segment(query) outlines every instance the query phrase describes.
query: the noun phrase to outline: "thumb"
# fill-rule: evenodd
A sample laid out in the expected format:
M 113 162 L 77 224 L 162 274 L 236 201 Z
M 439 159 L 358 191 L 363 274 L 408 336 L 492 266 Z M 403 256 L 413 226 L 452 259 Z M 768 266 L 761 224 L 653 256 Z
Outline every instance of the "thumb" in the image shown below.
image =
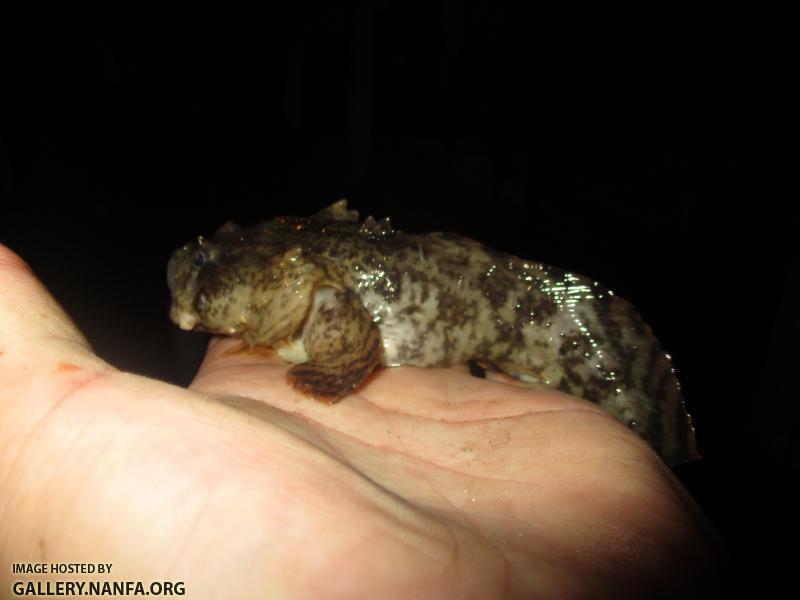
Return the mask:
M 96 363 L 100 360 L 93 354 L 87 341 L 64 311 L 24 261 L 6 246 L 0 244 L 0 383 L 8 383 L 8 378 L 25 371 L 28 378 L 45 368 L 58 368 L 59 361 L 77 361 L 81 363 L 92 362 Z
M 25 262 L 8 248 L 0 244 L 0 441 L 0 516 L 0 559 L 11 558 L 7 553 L 12 546 L 15 552 L 25 552 L 34 536 L 30 533 L 42 519 L 41 510 L 33 511 L 31 507 L 43 507 L 47 496 L 41 493 L 47 478 L 42 476 L 46 465 L 56 464 L 64 455 L 66 443 L 72 433 L 46 426 L 57 405 L 72 391 L 79 390 L 100 373 L 109 373 L 113 369 L 93 354 L 85 338 Z
M 17 443 L 22 444 L 26 435 L 37 427 L 66 393 L 81 388 L 100 373 L 109 373 L 114 369 L 97 357 L 92 351 L 87 341 L 64 311 L 24 261 L 9 249 L 0 244 L 0 439 L 4 441 L 0 448 L 0 476 L 3 472 L 4 461 L 13 453 Z

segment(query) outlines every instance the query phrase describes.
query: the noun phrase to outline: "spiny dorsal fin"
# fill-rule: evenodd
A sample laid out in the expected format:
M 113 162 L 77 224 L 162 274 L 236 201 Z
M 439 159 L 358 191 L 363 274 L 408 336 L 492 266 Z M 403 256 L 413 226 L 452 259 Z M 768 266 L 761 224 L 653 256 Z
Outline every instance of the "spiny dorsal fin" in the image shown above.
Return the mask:
M 380 220 L 377 220 L 371 215 L 366 218 L 359 231 L 364 234 L 376 237 L 387 237 L 399 232 L 395 230 L 394 231 L 390 218 L 386 217 Z
M 218 229 L 215 234 L 216 235 L 233 233 L 240 230 L 242 228 L 232 221 L 228 221 Z
M 359 219 L 359 213 L 355 210 L 348 210 L 348 203 L 347 199 L 340 199 L 322 210 L 311 217 L 316 220 L 340 221 L 349 222 L 357 222 Z

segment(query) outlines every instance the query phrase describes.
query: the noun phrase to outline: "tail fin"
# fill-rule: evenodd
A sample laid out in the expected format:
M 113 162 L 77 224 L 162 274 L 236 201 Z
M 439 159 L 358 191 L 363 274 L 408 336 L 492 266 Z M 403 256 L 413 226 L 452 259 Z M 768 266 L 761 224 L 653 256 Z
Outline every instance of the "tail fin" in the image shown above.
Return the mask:
M 691 418 L 686 409 L 670 356 L 665 352 L 652 330 L 643 320 L 630 303 L 604 289 L 596 288 L 598 293 L 578 308 L 582 321 L 586 326 L 582 332 L 574 332 L 562 342 L 561 357 L 564 372 L 573 377 L 565 377 L 561 383 L 561 389 L 596 403 L 645 439 L 661 456 L 664 461 L 671 466 L 699 458 Z
M 646 324 L 630 303 L 612 294 L 602 294 L 603 300 L 595 299 L 587 308 L 584 315 L 590 330 L 604 350 L 602 373 L 614 373 L 613 377 L 589 378 L 584 389 L 573 392 L 597 403 L 644 438 L 660 455 L 665 462 L 671 466 L 700 458 L 696 443 L 692 421 L 686 409 L 678 380 L 675 375 L 670 355 L 666 353 L 650 327 Z M 597 362 L 597 357 L 592 357 L 591 363 Z
M 629 390 L 639 418 L 634 417 L 631 428 L 644 438 L 662 457 L 666 463 L 672 466 L 700 458 L 697 447 L 692 419 L 685 406 L 679 383 L 675 375 L 671 360 L 659 345 L 656 358 L 647 369 L 637 374 L 640 378 L 641 388 Z

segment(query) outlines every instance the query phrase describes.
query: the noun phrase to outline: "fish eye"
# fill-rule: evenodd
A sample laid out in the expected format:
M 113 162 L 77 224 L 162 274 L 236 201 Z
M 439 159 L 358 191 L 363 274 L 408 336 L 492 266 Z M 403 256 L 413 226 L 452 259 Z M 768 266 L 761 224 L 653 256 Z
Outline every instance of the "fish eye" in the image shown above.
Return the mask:
M 198 268 L 202 268 L 206 264 L 207 260 L 206 253 L 202 250 L 198 250 L 193 256 L 192 261 L 193 265 Z

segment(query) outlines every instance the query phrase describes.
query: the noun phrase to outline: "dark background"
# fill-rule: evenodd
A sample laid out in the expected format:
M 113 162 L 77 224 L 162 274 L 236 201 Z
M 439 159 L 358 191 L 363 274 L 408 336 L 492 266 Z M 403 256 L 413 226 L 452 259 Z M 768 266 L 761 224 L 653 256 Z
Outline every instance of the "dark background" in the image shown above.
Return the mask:
M 214 8 L 121 10 L 101 3 L 52 7 L 19 2 L 3 8 L 2 129 L 0 133 L 0 239 L 24 257 L 76 321 L 101 356 L 121 368 L 185 384 L 205 341 L 202 335 L 179 332 L 167 319 L 166 262 L 173 248 L 232 219 L 245 225 L 280 214 L 308 214 L 344 196 L 364 215 L 387 216 L 406 231 L 449 230 L 475 237 L 493 246 L 592 276 L 634 302 L 674 357 L 705 459 L 677 471 L 717 527 L 730 550 L 729 591 L 765 596 L 790 580 L 795 564 L 798 446 L 793 434 L 799 409 L 792 377 L 800 322 L 793 208 L 796 196 L 773 186 L 783 169 L 775 150 L 787 127 L 781 114 L 784 83 L 796 77 L 796 69 L 782 69 L 785 15 L 761 13 L 745 3 L 719 3 L 683 12 L 665 8 L 587 12 L 575 5 L 523 14 L 487 1 L 439 0 L 416 6 L 385 1 L 317 6 L 302 2 L 262 5 L 230 2 Z

